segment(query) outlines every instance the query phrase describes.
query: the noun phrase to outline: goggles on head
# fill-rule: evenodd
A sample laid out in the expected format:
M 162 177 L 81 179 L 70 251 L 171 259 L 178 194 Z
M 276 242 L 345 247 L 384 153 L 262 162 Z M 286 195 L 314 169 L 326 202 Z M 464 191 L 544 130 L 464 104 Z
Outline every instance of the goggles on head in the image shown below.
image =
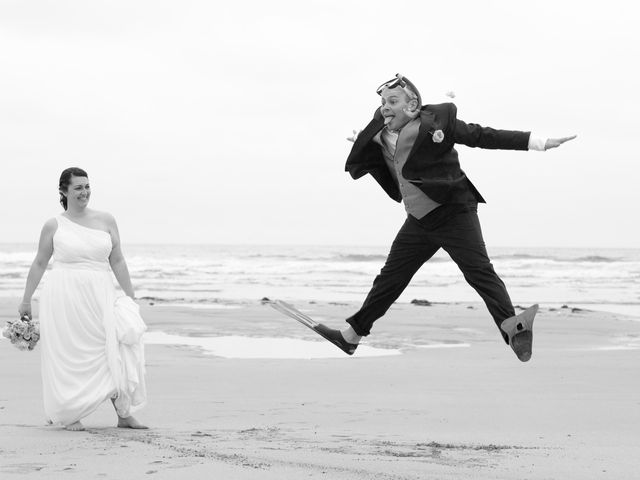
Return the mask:
M 418 103 L 418 109 L 421 105 L 421 97 L 417 89 L 413 83 L 405 77 L 398 73 L 394 78 L 384 83 L 377 88 L 376 93 L 380 96 L 385 88 L 392 89 L 396 87 L 400 87 L 407 90 L 415 95 Z
M 382 91 L 386 88 L 392 89 L 398 86 L 405 88 L 407 84 L 404 78 L 401 74 L 396 74 L 395 78 L 383 83 L 376 89 L 376 93 L 381 96 Z

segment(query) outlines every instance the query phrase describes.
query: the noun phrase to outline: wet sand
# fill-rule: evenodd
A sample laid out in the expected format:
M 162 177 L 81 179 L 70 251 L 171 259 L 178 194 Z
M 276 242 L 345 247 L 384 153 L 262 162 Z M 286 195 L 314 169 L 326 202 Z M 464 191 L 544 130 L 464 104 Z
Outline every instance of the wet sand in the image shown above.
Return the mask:
M 619 315 L 579 310 L 542 308 L 535 322 L 534 355 L 530 362 L 522 365 L 502 340 L 483 306 L 476 304 L 436 304 L 429 306 L 395 305 L 377 324 L 366 345 L 401 350 L 402 355 L 316 359 L 251 359 L 215 357 L 195 347 L 172 345 L 147 345 L 149 405 L 135 416 L 152 428 L 146 432 L 115 429 L 115 413 L 107 403 L 84 420 L 86 432 L 72 432 L 44 425 L 38 352 L 19 352 L 6 341 L 0 341 L 0 476 L 4 478 L 148 478 L 168 478 L 281 479 L 320 478 L 339 479 L 480 479 L 633 478 L 637 473 L 640 444 L 640 323 Z M 145 304 L 142 311 L 151 331 L 191 337 L 225 336 L 271 337 L 318 341 L 313 332 L 255 300 L 227 310 Z M 297 303 L 306 313 L 337 327 L 358 305 L 329 303 Z M 1 302 L 0 323 L 14 316 L 15 304 Z

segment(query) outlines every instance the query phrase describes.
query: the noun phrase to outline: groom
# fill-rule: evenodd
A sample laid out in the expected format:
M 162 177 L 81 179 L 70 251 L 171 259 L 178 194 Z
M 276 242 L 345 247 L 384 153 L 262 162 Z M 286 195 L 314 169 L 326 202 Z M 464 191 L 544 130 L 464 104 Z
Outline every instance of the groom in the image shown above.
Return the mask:
M 363 131 L 351 138 L 354 143 L 345 168 L 355 180 L 369 173 L 393 200 L 404 203 L 407 218 L 394 240 L 384 266 L 373 285 L 360 310 L 346 320 L 349 326 L 341 331 L 319 324 L 314 330 L 350 355 L 354 353 L 361 338 L 368 335 L 374 322 L 383 315 L 404 290 L 417 270 L 442 247 L 461 270 L 466 280 L 481 296 L 505 340 L 523 363 L 529 361 L 532 353 L 532 323 L 537 310 L 536 304 L 517 316 L 504 284 L 495 272 L 486 251 L 477 214 L 477 204 L 486 202 L 461 169 L 455 144 L 488 149 L 527 150 L 545 150 L 556 147 L 576 136 L 554 139 L 538 139 L 528 132 L 499 130 L 463 122 L 457 118 L 455 104 L 423 105 L 418 90 L 407 78 L 398 74 L 376 90 L 381 98 L 381 107 L 376 110 L 373 118 Z

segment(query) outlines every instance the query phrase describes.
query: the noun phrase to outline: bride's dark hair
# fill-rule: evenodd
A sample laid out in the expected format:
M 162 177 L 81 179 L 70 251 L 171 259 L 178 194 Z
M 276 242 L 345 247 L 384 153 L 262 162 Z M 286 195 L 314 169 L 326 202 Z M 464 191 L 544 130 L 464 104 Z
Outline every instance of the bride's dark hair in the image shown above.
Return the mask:
M 60 203 L 66 211 L 67 209 L 67 197 L 62 193 L 67 191 L 69 186 L 71 182 L 71 177 L 87 177 L 88 179 L 88 174 L 83 170 L 77 167 L 71 167 L 66 169 L 62 172 L 60 177 L 59 184 Z

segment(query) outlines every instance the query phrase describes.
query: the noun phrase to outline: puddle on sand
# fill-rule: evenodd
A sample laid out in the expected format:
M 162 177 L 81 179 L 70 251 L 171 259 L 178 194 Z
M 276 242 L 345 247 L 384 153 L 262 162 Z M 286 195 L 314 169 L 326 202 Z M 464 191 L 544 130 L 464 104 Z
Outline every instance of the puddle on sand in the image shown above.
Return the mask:
M 182 345 L 201 348 L 207 354 L 226 358 L 249 359 L 312 359 L 335 358 L 344 358 L 348 356 L 327 341 L 311 341 L 289 338 L 230 336 L 210 337 L 196 337 L 172 335 L 159 331 L 145 333 L 144 339 L 145 344 L 174 345 Z M 401 355 L 401 350 L 377 348 L 361 344 L 354 355 L 356 357 L 367 357 Z

